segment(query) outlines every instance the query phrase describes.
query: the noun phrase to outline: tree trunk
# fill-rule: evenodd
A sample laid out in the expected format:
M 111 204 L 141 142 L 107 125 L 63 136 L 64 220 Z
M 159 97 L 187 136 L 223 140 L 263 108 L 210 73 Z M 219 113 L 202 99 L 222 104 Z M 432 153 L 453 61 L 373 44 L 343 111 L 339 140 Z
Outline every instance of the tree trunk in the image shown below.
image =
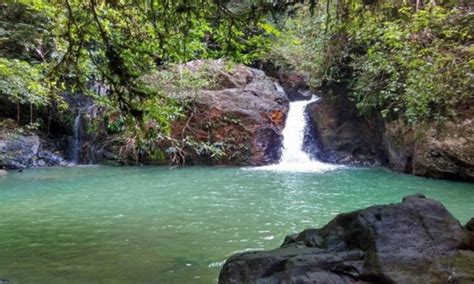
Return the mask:
M 48 138 L 50 134 L 50 128 L 52 117 L 52 112 L 50 108 L 48 108 L 48 115 L 47 130 L 47 134 Z
M 30 104 L 30 125 L 34 124 L 33 123 L 33 106 L 31 102 Z
M 16 104 L 17 110 L 17 117 L 16 121 L 18 125 L 20 122 L 20 104 L 17 100 Z

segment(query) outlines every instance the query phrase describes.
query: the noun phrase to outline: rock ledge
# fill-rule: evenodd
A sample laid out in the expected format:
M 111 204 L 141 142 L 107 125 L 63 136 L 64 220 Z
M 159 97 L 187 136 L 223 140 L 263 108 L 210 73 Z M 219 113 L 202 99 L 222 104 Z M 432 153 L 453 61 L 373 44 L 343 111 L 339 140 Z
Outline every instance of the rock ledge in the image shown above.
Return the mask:
M 474 275 L 473 226 L 463 226 L 446 209 L 441 203 L 419 194 L 403 198 L 402 202 L 397 204 L 374 206 L 349 213 L 340 214 L 321 229 L 308 229 L 298 234 L 287 236 L 280 248 L 271 251 L 247 252 L 230 257 L 225 264 L 219 276 L 219 283 L 436 283 L 474 283 Z

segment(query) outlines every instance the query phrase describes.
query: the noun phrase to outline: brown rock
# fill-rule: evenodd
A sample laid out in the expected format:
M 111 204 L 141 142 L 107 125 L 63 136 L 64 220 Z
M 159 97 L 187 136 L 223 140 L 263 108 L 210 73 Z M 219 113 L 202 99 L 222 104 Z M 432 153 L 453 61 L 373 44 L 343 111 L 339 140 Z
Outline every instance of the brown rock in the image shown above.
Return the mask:
M 474 181 L 474 120 L 471 118 L 458 118 L 457 120 L 449 121 L 443 124 L 423 124 L 412 127 L 401 122 L 392 122 L 386 124 L 385 140 L 389 155 L 391 167 L 396 170 L 423 176 L 448 179 Z
M 469 236 L 469 245 L 470 249 L 474 251 L 474 218 L 471 218 L 469 222 L 465 225 L 466 230 L 467 229 Z
M 269 70 L 269 75 L 277 79 L 281 85 L 288 97 L 290 101 L 309 100 L 313 94 L 310 89 L 309 82 L 309 78 L 308 74 L 303 73 L 294 71 L 281 71 Z
M 210 61 L 204 60 L 196 60 L 186 64 L 185 67 L 194 72 L 205 70 L 209 75 L 215 78 L 214 84 L 208 88 L 199 92 L 194 101 L 195 106 L 194 111 L 181 120 L 177 121 L 173 124 L 172 136 L 177 139 L 193 137 L 197 142 L 205 142 L 222 146 L 226 156 L 217 158 L 204 151 L 198 153 L 189 147 L 185 149 L 187 163 L 201 163 L 234 165 L 262 165 L 277 162 L 281 156 L 282 133 L 288 108 L 288 101 L 284 93 L 278 91 L 273 80 L 265 75 L 263 71 L 238 64 L 229 68 L 223 60 Z

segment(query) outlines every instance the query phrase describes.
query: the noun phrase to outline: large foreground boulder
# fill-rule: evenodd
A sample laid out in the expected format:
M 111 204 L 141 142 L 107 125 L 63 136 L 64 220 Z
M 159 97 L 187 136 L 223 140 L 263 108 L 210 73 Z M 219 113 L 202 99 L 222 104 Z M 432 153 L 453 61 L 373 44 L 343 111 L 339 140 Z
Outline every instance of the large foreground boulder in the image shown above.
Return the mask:
M 472 245 L 472 233 L 468 224 L 464 229 L 442 204 L 434 200 L 426 198 L 422 195 L 415 195 L 404 198 L 401 203 L 389 205 L 375 206 L 349 213 L 339 215 L 321 229 L 309 229 L 286 238 L 281 248 L 269 251 L 247 252 L 230 257 L 225 264 L 219 276 L 219 283 L 402 283 L 474 283 L 474 253 Z

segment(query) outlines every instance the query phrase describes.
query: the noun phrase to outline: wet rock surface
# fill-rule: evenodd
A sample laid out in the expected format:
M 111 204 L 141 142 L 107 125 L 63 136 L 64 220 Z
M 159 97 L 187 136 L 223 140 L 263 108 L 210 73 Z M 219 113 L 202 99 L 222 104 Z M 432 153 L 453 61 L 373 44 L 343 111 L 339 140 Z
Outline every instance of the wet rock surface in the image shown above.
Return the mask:
M 419 194 L 403 198 L 402 202 L 397 204 L 374 206 L 364 209 L 339 215 L 322 228 L 306 230 L 298 234 L 287 236 L 280 248 L 274 250 L 241 253 L 229 258 L 222 269 L 219 278 L 219 283 L 474 283 L 474 251 L 472 251 L 472 240 L 471 221 L 464 227 L 451 215 L 441 203 Z
M 33 167 L 56 166 L 63 166 L 68 164 L 63 157 L 62 151 L 58 150 L 59 147 L 56 142 L 45 140 L 33 132 L 20 132 L 12 128 L 6 129 L 1 128 L 0 131 L 0 169 L 6 169 L 11 170 L 28 168 Z
M 271 73 L 271 76 L 275 77 L 281 85 L 283 89 L 287 95 L 290 101 L 310 100 L 313 95 L 310 89 L 308 81 L 309 81 L 309 77 L 307 74 L 298 72 L 283 72 L 275 72 Z
M 346 164 L 375 165 L 383 165 L 387 164 L 387 159 L 383 141 L 382 131 L 378 122 L 372 122 L 360 117 L 352 103 L 343 97 L 328 98 L 324 97 L 323 98 L 309 105 L 307 111 L 311 126 L 310 133 L 311 139 L 305 143 L 308 150 L 314 157 L 327 162 Z
M 457 116 L 447 121 L 439 122 L 435 121 L 413 125 L 400 121 L 385 121 L 379 117 L 364 118 L 359 115 L 353 102 L 347 99 L 347 90 L 330 90 L 322 91 L 322 98 L 308 106 L 307 111 L 312 126 L 305 144 L 307 149 L 315 157 L 323 161 L 346 164 L 379 165 L 389 166 L 393 170 L 427 177 L 466 181 L 474 181 L 474 111 L 471 106 L 457 112 Z

